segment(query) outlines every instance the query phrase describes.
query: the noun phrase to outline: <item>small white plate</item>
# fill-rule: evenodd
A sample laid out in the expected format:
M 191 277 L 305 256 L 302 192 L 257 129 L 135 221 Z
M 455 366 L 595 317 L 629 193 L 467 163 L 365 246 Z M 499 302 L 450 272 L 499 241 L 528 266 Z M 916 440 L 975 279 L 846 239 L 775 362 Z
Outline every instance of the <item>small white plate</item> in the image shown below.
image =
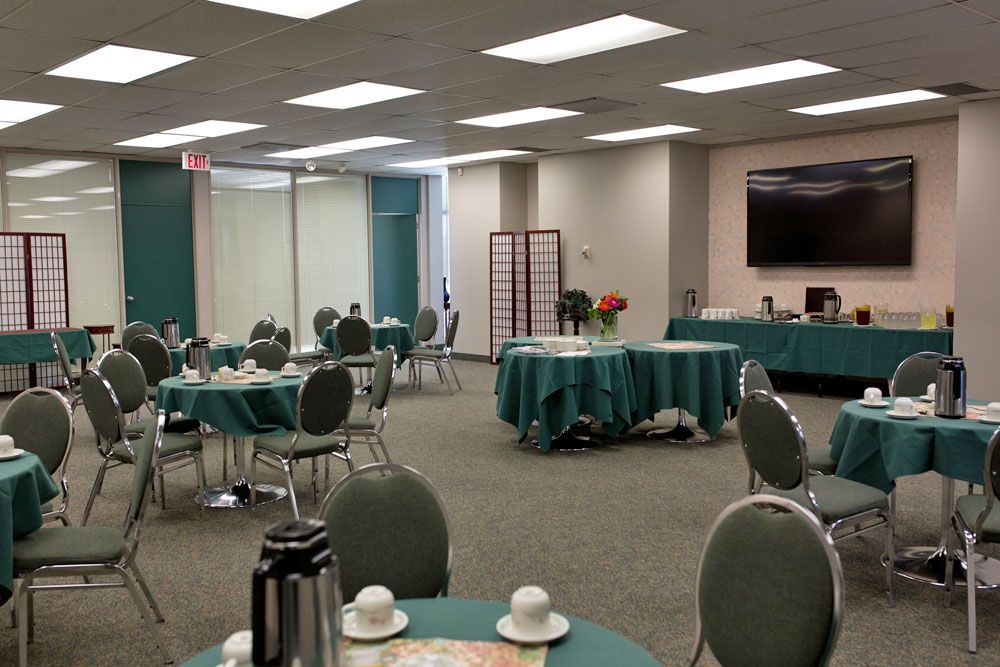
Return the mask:
M 14 459 L 24 454 L 26 450 L 15 448 L 9 452 L 4 454 L 0 454 L 0 460 Z
M 927 402 L 934 403 L 935 399 L 926 394 L 918 397 L 921 401 Z
M 264 385 L 269 384 L 273 382 L 273 377 L 269 377 L 268 379 L 264 380 L 253 379 L 250 384 L 259 385 Z
M 183 379 L 183 384 L 188 385 L 200 385 L 206 383 L 207 381 L 206 379 L 190 380 L 185 379 L 184 381 Z
M 346 637 L 362 641 L 377 641 L 388 638 L 404 630 L 408 624 L 408 617 L 406 613 L 398 609 L 394 610 L 393 622 L 390 627 L 380 631 L 364 631 L 358 628 L 356 614 L 351 605 L 346 605 L 343 612 L 343 632 Z
M 989 419 L 984 416 L 977 419 L 981 423 L 995 425 L 1000 425 L 1000 420 Z
M 857 401 L 861 406 L 871 408 L 882 408 L 888 406 L 889 404 L 888 402 L 883 400 L 877 403 L 870 403 L 866 402 L 862 399 L 860 399 Z
M 242 371 L 234 371 L 234 378 L 237 379 L 241 379 L 245 378 L 249 375 L 248 374 Z
M 496 625 L 497 632 L 504 638 L 515 643 L 531 645 L 550 643 L 564 636 L 570 629 L 569 621 L 563 616 L 554 612 L 550 612 L 549 630 L 539 634 L 527 634 L 515 627 L 510 614 L 506 615 L 499 619 Z
M 283 371 L 284 372 L 281 372 L 280 376 L 284 378 L 296 378 L 301 376 L 302 374 L 301 372 L 287 373 Z
M 905 420 L 909 420 L 918 418 L 919 414 L 915 412 L 910 414 L 897 413 L 895 410 L 891 410 L 884 413 L 892 418 Z

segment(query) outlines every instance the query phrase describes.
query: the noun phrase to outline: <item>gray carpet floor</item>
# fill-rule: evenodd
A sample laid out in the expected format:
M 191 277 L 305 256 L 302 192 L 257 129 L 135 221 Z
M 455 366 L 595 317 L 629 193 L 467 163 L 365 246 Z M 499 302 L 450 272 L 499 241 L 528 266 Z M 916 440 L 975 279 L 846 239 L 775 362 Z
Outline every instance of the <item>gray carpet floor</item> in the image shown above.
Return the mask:
M 457 362 L 465 389 L 452 397 L 436 382 L 426 383 L 422 393 L 406 389 L 404 368 L 391 399 L 386 437 L 394 459 L 423 471 L 440 490 L 452 518 L 454 553 L 453 597 L 504 600 L 520 585 L 534 583 L 550 591 L 555 608 L 607 626 L 642 645 L 666 665 L 684 664 L 694 632 L 694 581 L 697 559 L 707 528 L 723 507 L 745 494 L 747 469 L 731 423 L 710 444 L 673 445 L 634 435 L 587 452 L 545 454 L 516 441 L 515 429 L 495 417 L 494 367 L 482 363 Z M 266 525 L 292 516 L 287 501 L 248 510 L 213 510 L 202 521 L 192 499 L 196 491 L 193 467 L 168 475 L 166 509 L 149 508 L 138 558 L 167 619 L 161 628 L 177 663 L 249 626 L 251 576 Z M 896 605 L 890 608 L 882 588 L 883 532 L 838 542 L 846 583 L 846 614 L 834 662 L 839 665 L 948 664 L 1000 664 L 1000 592 L 979 595 L 980 653 L 972 658 L 965 651 L 965 600 L 957 593 L 950 609 L 943 590 L 897 579 Z M 49 592 L 36 597 L 36 639 L 29 652 L 31 665 L 153 665 L 158 658 L 125 590 Z M 936 544 L 940 506 L 940 477 L 927 474 L 902 480 L 899 489 L 898 543 Z M 82 407 L 77 410 L 77 436 L 69 472 L 72 489 L 71 515 L 78 522 L 98 464 L 92 432 Z M 813 443 L 827 439 L 842 399 L 784 394 Z M 119 527 L 126 511 L 131 468 L 111 471 L 90 522 Z M 16 663 L 16 631 L 8 627 L 10 603 L 0 610 L 0 666 Z M 221 482 L 221 436 L 206 439 L 206 461 L 210 486 Z M 295 481 L 303 516 L 315 516 L 305 465 Z M 677 416 L 672 412 L 659 415 L 657 426 L 669 425 Z M 360 464 L 371 460 L 366 448 L 355 453 Z M 335 478 L 347 472 L 344 465 L 334 467 Z

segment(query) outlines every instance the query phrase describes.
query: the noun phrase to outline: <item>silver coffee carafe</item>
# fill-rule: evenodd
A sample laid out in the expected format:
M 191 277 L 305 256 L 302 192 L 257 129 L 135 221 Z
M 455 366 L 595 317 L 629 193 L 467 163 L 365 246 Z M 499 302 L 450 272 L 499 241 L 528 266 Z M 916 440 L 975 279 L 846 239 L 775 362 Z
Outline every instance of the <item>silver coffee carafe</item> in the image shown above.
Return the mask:
M 686 294 L 685 307 L 683 315 L 685 317 L 698 317 L 697 298 L 697 293 L 695 289 L 687 289 Z
M 194 369 L 198 370 L 200 379 L 210 379 L 212 370 L 211 366 L 210 343 L 208 338 L 202 337 L 192 339 L 187 348 L 187 365 L 189 369 Z
M 260 560 L 253 573 L 252 588 L 252 661 L 255 666 L 337 667 L 341 663 L 344 652 L 341 613 L 342 599 L 338 561 L 330 549 L 324 522 L 313 519 L 280 522 L 271 526 L 266 532 Z
M 772 296 L 765 296 L 762 298 L 761 309 L 761 321 L 768 322 L 773 322 L 774 318 L 774 302 Z
M 823 323 L 835 324 L 839 322 L 839 315 L 842 303 L 841 296 L 833 291 L 825 293 L 824 297 L 823 312 Z
M 161 325 L 161 334 L 166 346 L 171 349 L 175 349 L 180 347 L 180 339 L 178 319 L 175 317 L 169 317 L 162 320 Z
M 935 400 L 935 416 L 947 418 L 963 418 L 966 413 L 966 385 L 967 375 L 963 357 L 944 357 L 939 361 L 936 379 Z

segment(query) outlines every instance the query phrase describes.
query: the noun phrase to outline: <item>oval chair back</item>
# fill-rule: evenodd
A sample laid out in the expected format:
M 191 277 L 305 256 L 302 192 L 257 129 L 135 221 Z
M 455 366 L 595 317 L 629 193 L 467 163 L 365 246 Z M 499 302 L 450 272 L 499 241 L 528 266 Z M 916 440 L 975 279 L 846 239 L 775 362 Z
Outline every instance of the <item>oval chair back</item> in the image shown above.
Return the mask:
M 129 346 L 127 351 L 137 359 L 144 373 L 147 387 L 153 388 L 171 375 L 171 357 L 168 349 L 159 337 L 146 334 L 140 334 L 133 339 Z
M 418 342 L 423 343 L 431 340 L 436 333 L 438 325 L 438 317 L 436 312 L 432 307 L 426 306 L 419 310 L 414 322 L 414 336 Z
M 359 468 L 339 481 L 325 499 L 318 518 L 326 522 L 332 551 L 338 555 L 344 599 L 353 599 L 364 586 L 381 583 L 391 589 L 397 599 L 431 598 L 446 594 L 451 568 L 450 526 L 447 513 L 439 494 L 427 478 L 412 468 L 392 463 L 376 463 Z
M 368 414 L 373 410 L 384 410 L 394 382 L 396 370 L 395 348 L 391 344 L 381 351 L 378 356 L 372 383 L 371 406 Z
M 297 396 L 297 430 L 313 436 L 326 436 L 342 428 L 351 410 L 354 394 L 354 383 L 349 370 L 339 362 L 328 361 L 310 371 L 300 387 Z
M 81 377 L 81 387 L 85 409 L 94 429 L 98 447 L 102 454 L 107 455 L 114 444 L 123 441 L 126 426 L 121 408 L 117 397 L 111 384 L 100 371 L 93 369 L 87 369 Z
M 121 349 L 128 350 L 133 339 L 140 334 L 147 334 L 158 337 L 159 333 L 151 324 L 141 321 L 136 321 L 126 325 L 121 336 Z
M 277 326 L 272 319 L 264 319 L 259 321 L 253 326 L 250 334 L 249 341 L 251 343 L 261 340 L 268 340 L 272 338 L 277 330 Z
M 757 360 L 749 359 L 742 365 L 740 373 L 740 397 L 743 398 L 750 392 L 759 390 L 771 394 L 776 393 L 764 367 Z
M 74 435 L 74 421 L 70 405 L 62 395 L 52 389 L 35 387 L 27 389 L 16 396 L 10 403 L 0 421 L 0 433 L 13 437 L 15 445 L 37 455 L 51 476 L 62 467 L 64 473 Z
M 141 364 L 132 354 L 120 349 L 113 349 L 103 354 L 98 363 L 98 369 L 111 385 L 117 398 L 120 408 L 125 415 L 138 411 L 145 403 L 147 393 L 146 376 Z
M 460 311 L 456 311 L 452 314 L 446 338 L 444 352 L 445 357 L 450 357 L 452 352 L 457 334 L 458 325 L 460 317 Z
M 341 319 L 339 312 L 332 307 L 328 306 L 318 309 L 313 318 L 313 325 L 317 340 L 317 344 L 323 333 L 326 328 L 333 325 L 333 321 Z
M 286 327 L 279 327 L 272 336 L 272 340 L 279 342 L 284 347 L 286 351 L 291 352 L 292 338 L 290 330 Z
M 282 366 L 290 360 L 288 351 L 282 344 L 275 340 L 268 339 L 254 341 L 244 349 L 239 358 L 240 367 L 246 359 L 254 359 L 258 367 L 273 371 L 281 370 Z
M 51 332 L 51 340 L 56 357 L 64 376 L 64 387 L 71 392 L 73 390 L 71 361 L 64 343 L 61 338 L 56 332 Z
M 756 390 L 748 393 L 740 402 L 738 412 L 738 428 L 744 451 L 751 473 L 751 481 L 755 471 L 767 485 L 780 489 L 792 489 L 807 483 L 808 465 L 804 435 L 798 422 L 783 400 L 764 391 Z
M 341 319 L 336 329 L 336 338 L 342 354 L 348 356 L 371 354 L 372 340 L 371 328 L 368 322 L 359 316 L 353 315 Z
M 688 664 L 695 664 L 706 644 L 722 665 L 828 665 L 839 635 L 844 604 L 843 576 L 840 561 L 832 540 L 818 519 L 794 501 L 776 496 L 756 495 L 738 501 L 726 507 L 710 528 L 698 564 L 696 579 L 696 637 Z
M 944 355 L 940 353 L 926 351 L 912 354 L 900 363 L 889 382 L 889 391 L 891 397 L 904 396 L 919 396 L 924 394 L 928 385 L 936 382 L 938 362 Z

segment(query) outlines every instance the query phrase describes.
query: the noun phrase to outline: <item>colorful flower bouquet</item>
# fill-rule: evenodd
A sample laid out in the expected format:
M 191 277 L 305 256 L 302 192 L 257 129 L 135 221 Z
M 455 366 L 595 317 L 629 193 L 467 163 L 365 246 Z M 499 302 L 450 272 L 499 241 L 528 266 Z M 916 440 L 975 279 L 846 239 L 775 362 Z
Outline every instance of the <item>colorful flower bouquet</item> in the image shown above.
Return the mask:
M 621 295 L 616 290 L 606 294 L 593 304 L 589 311 L 590 318 L 601 320 L 601 330 L 600 337 L 602 341 L 613 341 L 618 339 L 618 314 L 628 308 L 628 298 Z

